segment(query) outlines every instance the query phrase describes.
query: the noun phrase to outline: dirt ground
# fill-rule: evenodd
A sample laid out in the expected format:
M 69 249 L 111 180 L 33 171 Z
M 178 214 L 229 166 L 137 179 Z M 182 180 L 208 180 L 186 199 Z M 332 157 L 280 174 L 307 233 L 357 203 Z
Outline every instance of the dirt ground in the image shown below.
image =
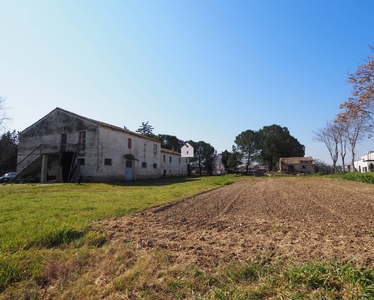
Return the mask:
M 166 249 L 172 252 L 177 263 L 195 263 L 204 269 L 217 265 L 220 261 L 237 260 L 264 260 L 289 259 L 295 262 L 314 260 L 323 261 L 332 259 L 342 263 L 355 259 L 353 263 L 374 268 L 374 185 L 324 178 L 310 178 L 294 177 L 292 178 L 248 178 L 233 184 L 171 204 L 151 209 L 139 214 L 102 222 L 101 226 L 108 236 L 110 243 L 132 242 L 141 250 Z

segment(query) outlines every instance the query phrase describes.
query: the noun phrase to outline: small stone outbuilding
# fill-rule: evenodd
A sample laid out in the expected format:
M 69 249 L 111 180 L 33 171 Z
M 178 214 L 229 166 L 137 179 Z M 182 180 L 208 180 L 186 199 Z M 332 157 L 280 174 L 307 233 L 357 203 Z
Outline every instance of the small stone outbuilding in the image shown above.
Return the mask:
M 288 157 L 280 158 L 278 164 L 278 172 L 287 173 L 299 173 L 312 174 L 316 172 L 315 165 L 312 157 L 311 156 L 309 157 Z

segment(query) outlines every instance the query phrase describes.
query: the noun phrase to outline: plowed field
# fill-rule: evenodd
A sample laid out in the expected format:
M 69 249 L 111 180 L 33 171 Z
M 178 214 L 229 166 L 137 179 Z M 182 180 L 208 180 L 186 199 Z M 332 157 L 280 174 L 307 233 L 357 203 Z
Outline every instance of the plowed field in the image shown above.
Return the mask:
M 233 184 L 174 203 L 148 210 L 142 213 L 107 221 L 101 223 L 109 238 L 111 243 L 132 242 L 141 250 L 151 250 L 155 248 L 166 249 L 173 252 L 176 262 L 184 263 L 189 262 L 198 264 L 201 268 L 208 268 L 220 262 L 232 259 L 243 260 L 259 260 L 290 259 L 297 262 L 313 260 L 334 260 L 343 263 L 354 258 L 355 264 L 370 267 L 374 267 L 374 185 L 334 179 L 293 177 L 291 178 L 248 178 Z

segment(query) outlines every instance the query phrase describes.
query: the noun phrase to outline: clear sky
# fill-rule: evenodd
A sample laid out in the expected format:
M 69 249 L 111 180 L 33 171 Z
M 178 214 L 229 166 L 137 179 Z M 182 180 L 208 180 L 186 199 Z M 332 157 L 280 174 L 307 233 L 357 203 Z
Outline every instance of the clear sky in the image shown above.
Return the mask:
M 106 1 L 88 0 L 40 1 L 0 0 L 0 96 L 6 97 L 7 113 L 12 119 L 7 129 L 21 131 L 57 107 L 91 118 L 135 131 L 146 120 L 154 127 L 154 133 L 176 135 L 179 139 L 209 142 L 218 152 L 231 149 L 236 136 L 247 129 L 256 130 L 275 124 L 285 127 L 306 147 L 306 155 L 332 163 L 325 145 L 312 141 L 313 132 L 335 117 L 341 104 L 350 96 L 351 87 L 346 84 L 348 72 L 353 72 L 371 52 L 368 45 L 374 45 L 374 1 L 292 0 L 223 1 L 217 0 L 160 0 L 140 1 L 114 0 Z M 370 141 L 358 147 L 357 154 L 361 155 L 374 148 Z

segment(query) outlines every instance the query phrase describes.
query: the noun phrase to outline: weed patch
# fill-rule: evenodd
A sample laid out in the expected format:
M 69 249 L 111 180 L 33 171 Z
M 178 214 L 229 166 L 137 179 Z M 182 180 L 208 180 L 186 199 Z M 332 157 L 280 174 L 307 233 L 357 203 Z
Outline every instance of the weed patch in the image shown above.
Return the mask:
M 374 174 L 372 173 L 351 172 L 350 172 L 348 173 L 344 173 L 346 174 L 342 175 L 342 178 L 346 180 L 350 180 L 360 182 L 374 184 Z

